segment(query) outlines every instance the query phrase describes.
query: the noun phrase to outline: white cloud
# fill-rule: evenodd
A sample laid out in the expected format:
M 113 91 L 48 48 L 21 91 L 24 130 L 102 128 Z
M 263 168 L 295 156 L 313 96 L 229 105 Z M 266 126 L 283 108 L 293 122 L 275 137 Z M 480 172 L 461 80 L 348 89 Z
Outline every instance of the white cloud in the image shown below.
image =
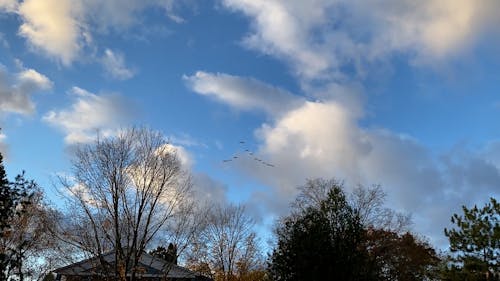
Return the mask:
M 104 55 L 101 60 L 103 66 L 107 74 L 113 78 L 121 80 L 126 80 L 131 78 L 135 75 L 134 71 L 126 67 L 125 63 L 125 59 L 123 54 L 115 52 L 109 49 L 106 49 Z
M 252 31 L 243 41 L 246 46 L 289 62 L 298 76 L 305 80 L 318 79 L 341 80 L 346 78 L 341 67 L 351 66 L 360 72 L 364 70 L 364 65 L 398 52 L 414 54 L 417 60 L 428 62 L 444 59 L 472 45 L 482 32 L 494 30 L 499 21 L 498 13 L 500 2 L 493 0 L 481 1 L 467 0 L 421 1 L 401 0 L 363 1 L 342 1 L 324 0 L 302 1 L 260 0 L 221 0 L 228 9 L 241 12 L 250 17 L 253 27 Z
M 190 170 L 194 162 L 194 159 L 189 151 L 185 149 L 182 145 L 178 145 L 170 144 L 171 143 L 167 144 L 166 145 L 163 150 L 169 153 L 174 153 L 177 157 L 181 164 L 186 170 Z
M 159 3 L 159 5 L 163 7 L 165 11 L 167 16 L 173 21 L 177 23 L 183 23 L 187 21 L 175 12 L 177 7 L 181 5 L 178 5 L 183 2 L 187 3 L 188 1 L 168 0 L 161 0 L 157 2 Z M 193 3 L 195 2 L 190 2 Z
M 175 135 L 171 135 L 170 134 L 169 139 L 172 143 L 176 145 L 180 145 L 184 147 L 200 147 L 207 148 L 208 146 L 204 143 L 194 138 L 188 134 L 184 133 L 180 133 L 182 134 Z
M 4 67 L 0 65 L 0 113 L 15 113 L 27 115 L 32 114 L 35 110 L 35 105 L 31 98 L 32 95 L 37 92 L 51 89 L 53 84 L 47 77 L 32 69 L 24 69 L 17 73 L 10 75 Z
M 97 130 L 105 136 L 115 134 L 119 127 L 130 118 L 133 113 L 130 110 L 130 106 L 126 105 L 122 97 L 118 95 L 97 95 L 77 87 L 73 87 L 70 93 L 74 97 L 74 102 L 69 109 L 57 110 L 50 111 L 44 115 L 43 120 L 49 124 L 61 130 L 66 134 L 65 139 L 66 143 L 70 144 L 93 141 Z
M 36 105 L 32 99 L 32 95 L 38 92 L 52 89 L 53 83 L 47 77 L 33 69 L 25 68 L 20 65 L 21 71 L 20 71 L 11 75 L 4 66 L 0 64 L 0 117 L 9 114 L 13 114 L 29 115 L 35 113 Z M 3 132 L 0 132 L 0 152 L 6 157 L 8 157 L 8 146 L 5 141 L 7 137 Z M 2 127 L 0 122 L 0 129 Z
M 310 1 L 306 2 L 296 1 L 291 2 L 259 0 L 255 1 L 239 0 L 229 0 L 223 1 L 226 6 L 232 9 L 241 11 L 253 18 L 255 32 L 245 38 L 245 44 L 252 48 L 260 50 L 267 54 L 274 55 L 287 60 L 291 60 L 294 65 L 297 72 L 308 77 L 314 76 L 329 67 L 329 62 L 325 60 L 320 51 L 316 46 L 312 45 L 308 35 L 309 29 L 324 22 L 324 8 L 320 1 Z
M 418 53 L 421 58 L 436 59 L 444 58 L 470 46 L 478 37 L 484 31 L 498 23 L 498 16 L 496 12 L 500 6 L 499 1 L 484 1 L 480 2 L 468 0 L 453 0 L 435 1 L 429 0 L 416 3 L 412 1 L 401 1 L 387 0 L 387 5 L 379 5 L 367 7 L 369 9 L 376 9 L 372 21 L 378 24 L 374 31 L 381 31 L 373 41 L 380 51 L 384 44 L 390 50 L 410 50 Z M 364 15 L 371 12 L 365 10 Z
M 252 78 L 247 78 L 218 73 L 216 74 L 199 71 L 195 75 L 183 77 L 189 87 L 194 91 L 200 94 L 210 96 L 222 102 L 224 102 L 239 109 L 248 110 L 263 110 L 270 114 L 278 114 L 295 107 L 304 102 L 301 98 L 294 96 L 282 89 L 271 86 Z
M 46 90 L 51 88 L 53 83 L 45 76 L 36 71 L 32 69 L 25 69 L 17 74 L 17 79 L 21 88 L 22 88 L 26 91 L 34 91 L 40 89 Z
M 82 47 L 83 29 L 83 25 L 78 20 L 82 12 L 81 7 L 76 1 L 66 0 L 46 0 L 42 1 L 34 0 L 27 0 L 20 3 L 17 12 L 22 17 L 23 21 L 19 29 L 19 34 L 27 39 L 30 44 L 36 49 L 41 50 L 49 56 L 59 59 L 63 64 L 68 65 L 77 58 L 79 52 Z
M 418 60 L 431 61 L 449 56 L 472 44 L 486 30 L 492 31 L 499 22 L 497 12 L 500 7 L 499 2 L 494 0 L 477 1 L 471 0 L 425 0 L 416 2 L 409 0 L 358 1 L 336 0 L 287 1 L 277 0 L 220 0 L 230 10 L 241 12 L 250 17 L 254 29 L 242 40 L 246 46 L 287 61 L 292 65 L 297 75 L 306 79 L 343 79 L 341 68 L 347 64 L 361 69 L 364 64 L 396 52 L 415 53 Z M 77 59 L 93 34 L 114 31 L 125 31 L 144 24 L 144 12 L 152 7 L 162 9 L 167 17 L 178 23 L 185 20 L 176 13 L 180 5 L 185 5 L 190 1 L 152 0 L 110 0 L 106 1 L 90 0 L 48 0 L 44 1 L 28 0 L 18 3 L 12 0 L 1 0 L 0 9 L 11 13 L 15 12 L 21 16 L 22 22 L 19 32 L 32 46 L 61 61 L 66 65 Z

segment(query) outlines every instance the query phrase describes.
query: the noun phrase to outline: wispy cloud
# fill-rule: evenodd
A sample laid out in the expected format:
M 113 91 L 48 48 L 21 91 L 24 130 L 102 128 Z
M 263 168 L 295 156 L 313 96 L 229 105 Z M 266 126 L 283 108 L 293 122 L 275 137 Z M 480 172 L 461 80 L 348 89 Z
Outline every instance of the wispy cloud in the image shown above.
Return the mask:
M 125 64 L 125 59 L 123 54 L 118 52 L 114 52 L 110 49 L 106 49 L 102 58 L 101 62 L 107 75 L 113 78 L 121 80 L 126 80 L 131 78 L 135 75 L 135 71 L 129 68 Z
M 95 137 L 98 130 L 102 135 L 112 135 L 132 117 L 133 113 L 122 96 L 114 94 L 109 94 L 97 95 L 77 87 L 73 87 L 69 93 L 72 97 L 75 100 L 69 109 L 54 110 L 50 111 L 43 116 L 43 121 L 59 129 L 65 133 L 65 143 L 72 144 L 92 141 Z
M 252 1 L 227 0 L 223 2 L 225 6 L 233 10 L 242 12 L 250 17 L 253 23 L 253 32 L 244 39 L 244 44 L 250 48 L 259 50 L 264 53 L 272 55 L 288 61 L 292 64 L 296 72 L 301 76 L 312 77 L 317 75 L 329 67 L 329 61 L 324 58 L 325 55 L 319 47 L 311 42 L 308 32 L 313 28 L 318 25 L 325 22 L 325 13 L 323 9 L 328 5 L 319 1 L 307 2 L 293 1 L 295 2 L 269 1 L 262 0 Z
M 196 139 L 190 135 L 185 133 L 180 133 L 182 134 L 171 135 L 168 137 L 170 141 L 174 144 L 179 145 L 186 147 L 199 147 L 208 148 L 207 144 L 206 144 L 201 141 Z
M 183 21 L 180 15 L 176 12 L 178 7 L 183 5 L 183 1 L 159 0 L 150 0 L 146 1 L 136 0 L 109 0 L 107 1 L 93 0 L 80 1 L 84 7 L 86 14 L 86 22 L 90 24 L 97 32 L 107 32 L 111 30 L 121 32 L 125 31 L 134 26 L 140 25 L 144 22 L 143 13 L 149 8 L 156 8 L 164 11 L 167 18 L 171 19 L 175 22 L 181 22 Z
M 304 102 L 303 99 L 292 95 L 284 90 L 264 83 L 252 78 L 241 77 L 218 73 L 210 73 L 199 71 L 191 76 L 184 76 L 183 78 L 186 82 L 189 88 L 200 94 L 212 97 L 220 101 L 242 110 L 263 110 L 270 114 L 277 114 L 295 107 Z

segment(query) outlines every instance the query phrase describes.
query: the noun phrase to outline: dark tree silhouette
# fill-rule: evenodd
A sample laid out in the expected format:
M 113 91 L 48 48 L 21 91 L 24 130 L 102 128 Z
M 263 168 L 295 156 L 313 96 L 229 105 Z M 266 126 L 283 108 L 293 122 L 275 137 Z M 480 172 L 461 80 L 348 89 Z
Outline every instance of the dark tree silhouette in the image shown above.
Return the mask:
M 3 230 L 8 227 L 8 219 L 13 215 L 16 197 L 13 191 L 10 186 L 5 170 L 3 163 L 3 157 L 0 153 L 0 228 L 2 231 L 0 235 L 3 235 Z
M 375 280 L 376 273 L 370 265 L 368 253 L 363 246 L 365 233 L 358 214 L 348 203 L 340 185 L 334 181 L 329 182 L 334 185 L 328 187 L 327 195 L 325 199 L 320 200 L 314 204 L 309 204 L 283 220 L 276 231 L 278 243 L 270 258 L 269 269 L 270 277 L 274 280 Z
M 409 216 L 403 215 L 383 206 L 385 194 L 379 186 L 370 188 L 358 187 L 348 201 L 343 191 L 343 184 L 336 180 L 313 179 L 308 181 L 305 185 L 299 188 L 300 192 L 292 206 L 291 215 L 281 220 L 276 230 L 277 244 L 269 260 L 269 275 L 274 280 L 395 280 L 402 281 L 433 280 L 438 273 L 438 265 L 440 261 L 434 249 L 423 239 L 411 233 L 403 231 L 409 223 Z
M 159 246 L 155 249 L 151 251 L 150 250 L 150 254 L 154 256 L 162 259 L 169 262 L 177 265 L 177 259 L 178 257 L 177 252 L 177 248 L 174 244 L 170 243 L 169 242 L 168 248 L 162 247 L 164 246 Z
M 375 268 L 378 268 L 378 278 L 381 280 L 407 281 L 428 280 L 434 280 L 437 275 L 437 267 L 440 261 L 434 249 L 426 242 L 416 237 L 412 234 L 408 232 L 401 234 L 388 230 L 378 229 L 369 229 L 366 233 L 366 247 L 368 251 Z
M 0 280 L 9 280 L 12 276 L 17 275 L 18 280 L 23 280 L 24 278 L 22 267 L 24 259 L 24 250 L 30 241 L 26 241 L 26 243 L 17 244 L 3 243 L 15 234 L 17 230 L 14 221 L 18 220 L 18 217 L 26 211 L 26 207 L 30 204 L 30 199 L 37 184 L 32 181 L 26 180 L 24 176 L 24 172 L 17 176 L 14 182 L 9 182 L 4 168 L 2 155 L 0 153 Z

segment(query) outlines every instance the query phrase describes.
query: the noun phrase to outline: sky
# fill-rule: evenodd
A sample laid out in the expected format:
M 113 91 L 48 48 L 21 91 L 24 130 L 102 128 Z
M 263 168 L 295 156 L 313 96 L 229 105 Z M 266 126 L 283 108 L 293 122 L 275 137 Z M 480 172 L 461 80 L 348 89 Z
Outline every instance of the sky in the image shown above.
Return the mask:
M 144 126 L 163 132 L 177 148 L 184 165 L 193 171 L 197 192 L 203 198 L 222 203 L 244 203 L 257 221 L 262 232 L 268 235 L 274 218 L 286 214 L 299 186 L 309 178 L 335 178 L 344 181 L 347 192 L 358 185 L 380 184 L 387 194 L 387 206 L 413 216 L 412 230 L 423 235 L 440 248 L 447 243 L 442 230 L 449 225 L 450 217 L 464 205 L 483 204 L 500 194 L 500 52 L 500 2 L 495 0 L 378 0 L 374 1 L 342 0 L 227 0 L 206 1 L 185 0 L 23 0 L 0 0 L 0 147 L 8 174 L 12 176 L 23 170 L 44 188 L 50 199 L 58 201 L 52 193 L 56 174 L 71 172 L 72 147 L 93 141 L 97 133 L 112 137 L 118 130 L 131 126 Z

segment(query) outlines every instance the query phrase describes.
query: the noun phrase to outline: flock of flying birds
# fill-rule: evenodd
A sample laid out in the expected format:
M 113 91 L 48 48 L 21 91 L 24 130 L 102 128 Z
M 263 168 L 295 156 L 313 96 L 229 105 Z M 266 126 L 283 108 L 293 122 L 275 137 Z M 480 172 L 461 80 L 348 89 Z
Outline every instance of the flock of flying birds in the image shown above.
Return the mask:
M 244 149 L 244 154 L 235 154 L 230 158 L 222 160 L 223 163 L 228 163 L 232 161 L 236 161 L 238 158 L 246 156 L 247 157 L 249 157 L 255 161 L 259 163 L 268 167 L 274 167 L 276 166 L 263 160 L 255 156 L 253 152 L 247 148 Z M 245 145 L 245 141 L 239 141 L 240 145 Z

